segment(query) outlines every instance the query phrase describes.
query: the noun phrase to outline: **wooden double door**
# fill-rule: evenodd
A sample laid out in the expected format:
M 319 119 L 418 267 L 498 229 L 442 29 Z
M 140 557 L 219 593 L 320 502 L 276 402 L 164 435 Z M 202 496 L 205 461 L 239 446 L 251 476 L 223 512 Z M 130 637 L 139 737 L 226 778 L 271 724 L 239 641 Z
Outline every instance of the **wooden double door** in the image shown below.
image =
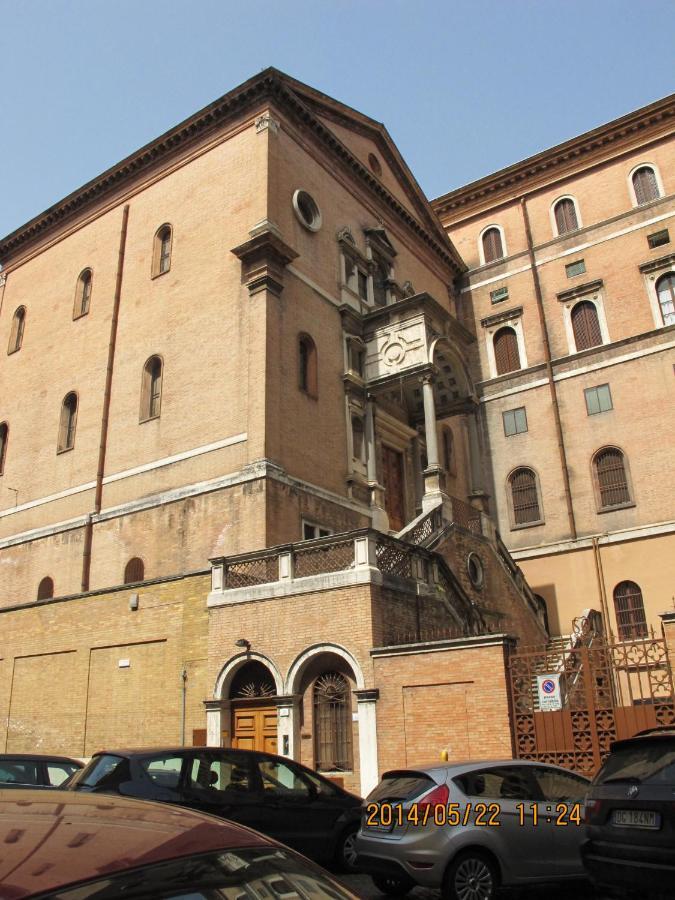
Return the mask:
M 231 739 L 231 746 L 238 749 L 262 751 L 272 753 L 277 753 L 277 707 L 273 706 L 234 702 L 232 706 Z

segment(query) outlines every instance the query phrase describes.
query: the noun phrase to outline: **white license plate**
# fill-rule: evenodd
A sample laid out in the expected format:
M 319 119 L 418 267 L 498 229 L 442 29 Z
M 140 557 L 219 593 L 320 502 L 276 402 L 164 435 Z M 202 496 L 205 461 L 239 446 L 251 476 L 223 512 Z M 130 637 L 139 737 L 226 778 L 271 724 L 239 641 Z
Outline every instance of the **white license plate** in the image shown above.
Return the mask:
M 634 810 L 623 810 L 619 809 L 613 811 L 612 820 L 613 825 L 621 827 L 629 827 L 655 829 L 660 828 L 660 815 L 654 811 Z

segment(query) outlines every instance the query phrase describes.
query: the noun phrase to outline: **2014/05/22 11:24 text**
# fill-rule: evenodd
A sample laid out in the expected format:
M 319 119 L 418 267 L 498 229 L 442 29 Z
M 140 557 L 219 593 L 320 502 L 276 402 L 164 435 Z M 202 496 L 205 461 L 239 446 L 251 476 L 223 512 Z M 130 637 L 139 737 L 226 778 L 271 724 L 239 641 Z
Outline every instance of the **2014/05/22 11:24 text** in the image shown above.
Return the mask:
M 387 803 L 371 803 L 366 807 L 365 827 L 387 828 L 401 827 L 405 824 L 412 825 L 460 826 L 495 827 L 501 826 L 502 807 L 499 803 L 468 803 L 462 808 L 459 803 L 441 804 L 422 804 L 414 803 L 406 810 L 402 805 Z M 540 815 L 538 803 L 519 803 L 515 804 L 518 820 L 518 824 L 536 826 L 543 822 L 557 826 L 582 825 L 581 804 L 560 802 L 553 806 L 546 806 L 544 815 Z

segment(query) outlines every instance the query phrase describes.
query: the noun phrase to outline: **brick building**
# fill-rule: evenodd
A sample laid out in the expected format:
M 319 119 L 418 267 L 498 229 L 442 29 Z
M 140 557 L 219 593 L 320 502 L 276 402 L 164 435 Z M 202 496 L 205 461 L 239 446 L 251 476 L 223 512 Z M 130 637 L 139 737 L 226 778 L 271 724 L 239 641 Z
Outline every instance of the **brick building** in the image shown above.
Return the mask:
M 658 405 L 669 335 L 664 323 L 630 335 L 630 315 L 609 322 L 611 271 L 589 284 L 533 286 L 527 260 L 541 252 L 539 230 L 529 247 L 511 219 L 522 209 L 498 177 L 489 200 L 471 187 L 429 204 L 382 125 L 276 71 L 267 69 L 0 241 L 0 329 L 9 351 L 1 356 L 0 461 L 0 706 L 6 750 L 40 747 L 85 756 L 102 745 L 203 741 L 275 748 L 366 792 L 383 768 L 447 751 L 464 756 L 511 755 L 513 744 L 507 655 L 516 643 L 542 647 L 552 633 L 569 631 L 569 620 L 597 602 L 578 602 L 588 583 L 569 591 L 567 560 L 575 553 L 610 566 L 614 532 L 597 549 L 589 511 L 572 538 L 565 512 L 588 487 L 556 474 L 548 457 L 564 424 L 581 453 L 593 436 L 567 420 L 551 425 L 551 391 L 564 371 L 565 388 L 596 387 L 593 371 L 609 365 L 637 395 L 631 359 L 650 369 L 652 431 L 669 427 Z M 608 434 L 600 442 L 630 458 L 631 497 L 609 513 L 621 541 L 641 547 L 668 540 L 666 492 L 653 482 L 667 464 L 667 446 L 658 445 L 643 471 L 625 437 Z M 665 105 L 658 116 L 647 110 L 636 134 L 656 147 L 649 157 L 660 196 L 594 226 L 591 200 L 583 222 L 606 237 L 583 238 L 585 264 L 608 265 L 612 234 L 626 232 L 631 245 L 668 215 Z M 570 314 L 552 335 L 575 334 L 576 298 L 603 299 L 602 329 L 616 342 L 583 352 L 555 365 L 539 357 L 539 334 L 530 329 L 538 296 L 557 290 Z M 526 521 L 538 531 L 510 528 L 503 488 L 515 465 L 539 478 L 539 518 Z M 546 427 L 522 435 L 522 416 L 513 412 L 520 457 L 499 430 L 517 392 L 529 391 Z M 532 228 L 540 229 L 547 196 L 559 190 L 552 180 L 532 204 Z M 657 314 L 667 265 L 661 251 L 646 254 L 658 270 Z M 548 254 L 579 256 L 577 239 L 565 235 Z M 519 351 L 525 368 L 516 375 L 491 371 Z M 496 356 L 491 349 L 498 325 L 513 333 Z M 519 302 L 494 308 L 489 292 L 498 288 Z M 505 259 L 474 258 L 471 243 L 499 252 Z M 523 559 L 534 594 L 506 546 Z M 526 514 L 531 515 L 533 486 L 523 483 Z M 644 169 L 637 136 L 624 138 Z M 596 402 L 607 422 L 606 394 L 596 390 Z M 616 428 L 631 430 L 626 406 Z

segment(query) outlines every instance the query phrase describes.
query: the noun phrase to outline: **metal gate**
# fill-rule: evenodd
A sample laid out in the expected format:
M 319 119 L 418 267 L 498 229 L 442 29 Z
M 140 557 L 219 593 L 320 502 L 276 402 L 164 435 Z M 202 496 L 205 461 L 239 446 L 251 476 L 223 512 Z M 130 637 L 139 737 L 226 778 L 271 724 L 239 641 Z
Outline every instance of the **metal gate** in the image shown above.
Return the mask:
M 616 642 L 601 635 L 598 614 L 588 610 L 586 615 L 576 620 L 570 639 L 558 639 L 541 650 L 516 650 L 509 658 L 509 672 L 515 751 L 518 758 L 557 764 L 592 777 L 606 757 L 612 741 L 632 736 L 640 730 L 660 725 L 675 725 L 675 702 L 671 667 L 664 639 L 651 636 L 625 642 Z M 560 709 L 543 711 L 540 706 L 537 676 L 553 676 L 560 687 Z

